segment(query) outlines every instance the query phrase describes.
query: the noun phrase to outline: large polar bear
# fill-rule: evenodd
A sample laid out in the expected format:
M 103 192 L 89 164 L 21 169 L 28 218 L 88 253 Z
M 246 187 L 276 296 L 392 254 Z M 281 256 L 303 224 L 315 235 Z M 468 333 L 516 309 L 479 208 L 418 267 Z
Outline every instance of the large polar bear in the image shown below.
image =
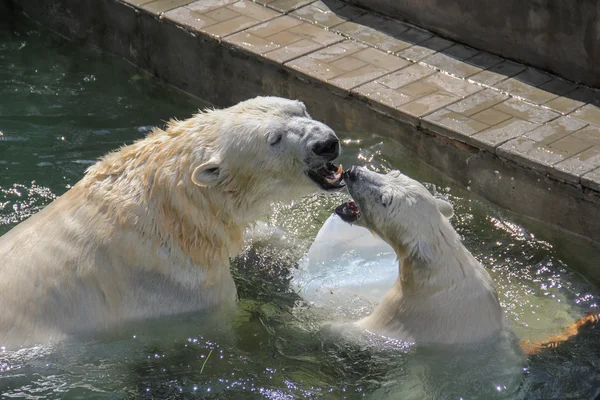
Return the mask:
M 171 121 L 165 130 L 156 129 L 146 138 L 107 155 L 89 169 L 83 179 L 65 194 L 41 211 L 0 238 L 0 346 L 50 340 L 75 332 L 102 327 L 121 321 L 197 310 L 235 301 L 236 291 L 230 272 L 230 258 L 242 249 L 244 229 L 261 216 L 273 201 L 287 201 L 321 189 L 332 190 L 343 187 L 340 170 L 330 162 L 340 154 L 339 140 L 329 126 L 311 119 L 302 102 L 273 97 L 258 97 L 225 109 L 202 112 L 185 121 Z
M 385 175 L 373 172 L 361 167 L 351 167 L 343 176 L 350 194 L 355 201 L 343 204 L 336 208 L 336 213 L 345 221 L 366 227 L 378 235 L 394 249 L 401 265 L 398 279 L 371 315 L 357 322 L 360 327 L 392 338 L 425 344 L 463 344 L 479 342 L 499 333 L 503 326 L 503 314 L 491 278 L 482 266 L 463 245 L 459 236 L 448 221 L 454 211 L 449 203 L 435 197 L 420 183 L 395 170 Z

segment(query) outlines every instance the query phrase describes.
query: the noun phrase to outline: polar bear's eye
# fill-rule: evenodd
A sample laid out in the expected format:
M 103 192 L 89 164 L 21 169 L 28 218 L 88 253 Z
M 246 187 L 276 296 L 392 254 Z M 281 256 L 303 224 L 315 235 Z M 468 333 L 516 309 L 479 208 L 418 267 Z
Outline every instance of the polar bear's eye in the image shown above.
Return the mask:
M 383 207 L 387 207 L 391 203 L 392 199 L 392 194 L 388 192 L 386 192 L 382 194 L 380 198 L 380 201 Z
M 282 137 L 284 135 L 278 134 L 272 134 L 274 135 L 270 135 L 268 139 L 268 143 L 272 146 L 277 145 L 280 141 L 281 143 Z

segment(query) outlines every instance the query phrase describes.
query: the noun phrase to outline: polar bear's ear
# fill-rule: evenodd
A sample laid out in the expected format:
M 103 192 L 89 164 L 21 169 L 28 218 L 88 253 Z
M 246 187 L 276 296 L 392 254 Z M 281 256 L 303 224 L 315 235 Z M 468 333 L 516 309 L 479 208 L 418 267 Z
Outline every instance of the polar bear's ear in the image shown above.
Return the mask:
M 454 212 L 453 207 L 450 203 L 444 200 L 436 198 L 436 203 L 438 208 L 442 215 L 449 219 L 453 216 Z
M 198 186 L 203 187 L 210 187 L 214 186 L 218 183 L 220 175 L 220 165 L 216 162 L 207 162 L 195 168 L 192 174 L 192 182 Z

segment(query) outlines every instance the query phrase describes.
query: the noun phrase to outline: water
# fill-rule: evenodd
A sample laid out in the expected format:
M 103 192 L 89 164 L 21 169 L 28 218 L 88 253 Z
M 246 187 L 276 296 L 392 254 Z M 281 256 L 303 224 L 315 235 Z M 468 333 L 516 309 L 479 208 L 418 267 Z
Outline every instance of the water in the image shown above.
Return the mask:
M 265 220 L 278 229 L 260 234 L 232 264 L 240 299 L 237 312 L 199 313 L 136 323 L 50 346 L 0 353 L 0 397 L 39 399 L 116 399 L 141 398 L 280 399 L 313 398 L 426 399 L 430 398 L 593 399 L 600 394 L 600 329 L 590 329 L 561 348 L 526 359 L 499 342 L 469 349 L 416 348 L 375 338 L 357 344 L 318 328 L 323 321 L 357 318 L 369 311 L 369 306 L 339 309 L 337 314 L 306 304 L 289 286 L 291 275 L 335 205 L 347 197 L 343 194 L 332 196 L 312 196 L 290 205 L 276 205 Z M 86 167 L 102 154 L 144 136 L 152 126 L 172 117 L 185 118 L 205 103 L 156 82 L 124 62 L 109 56 L 86 52 L 20 20 L 18 28 L 0 27 L 0 172 L 0 235 L 41 208 L 80 179 Z M 512 328 L 519 339 L 543 338 L 577 319 L 598 302 L 599 290 L 576 272 L 597 269 L 600 252 L 568 236 L 523 221 L 487 203 L 412 157 L 398 144 L 369 132 L 339 133 L 344 142 L 343 165 L 356 163 L 384 171 L 392 167 L 426 183 L 429 188 L 453 203 L 457 215 L 451 220 L 467 245 L 492 274 Z

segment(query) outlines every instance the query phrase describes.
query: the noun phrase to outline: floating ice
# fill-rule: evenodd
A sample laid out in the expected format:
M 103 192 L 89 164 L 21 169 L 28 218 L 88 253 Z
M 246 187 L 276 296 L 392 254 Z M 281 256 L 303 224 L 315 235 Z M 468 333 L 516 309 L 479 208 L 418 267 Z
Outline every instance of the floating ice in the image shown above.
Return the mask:
M 304 299 L 318 306 L 349 307 L 363 301 L 373 304 L 378 303 L 398 277 L 398 264 L 395 253 L 389 245 L 366 229 L 343 222 L 335 213 L 325 223 L 317 235 L 306 256 L 301 260 L 292 280 L 292 285 Z

